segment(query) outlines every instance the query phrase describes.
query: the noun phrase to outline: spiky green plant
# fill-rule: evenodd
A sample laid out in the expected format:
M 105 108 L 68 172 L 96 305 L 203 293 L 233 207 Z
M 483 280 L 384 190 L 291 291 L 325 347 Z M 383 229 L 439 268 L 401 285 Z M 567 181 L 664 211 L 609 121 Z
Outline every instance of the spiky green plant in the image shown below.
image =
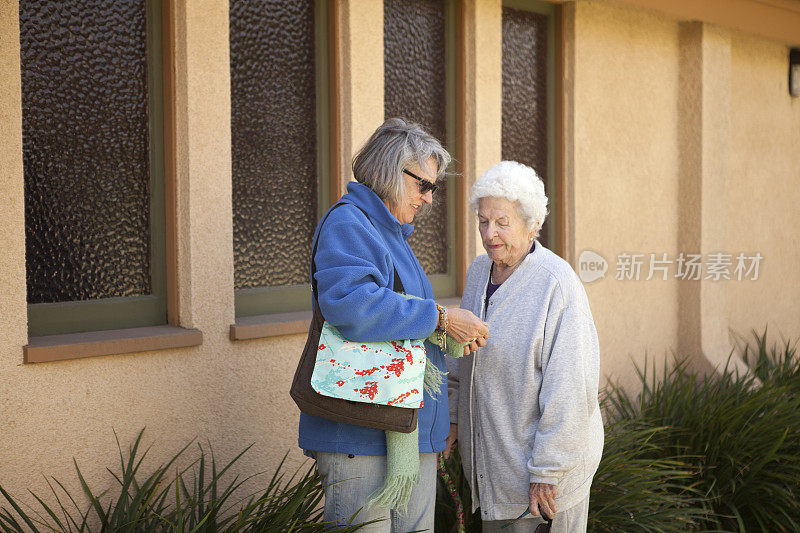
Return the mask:
M 631 419 L 620 419 L 607 425 L 602 459 L 594 478 L 591 489 L 588 530 L 601 532 L 658 532 L 691 530 L 706 514 L 702 504 L 703 497 L 696 488 L 694 478 L 696 471 L 691 458 L 684 455 L 668 456 L 663 453 L 659 441 L 662 433 L 671 428 L 653 427 Z
M 671 367 L 665 362 L 663 379 L 656 379 L 654 371 L 649 377 L 646 369 L 637 368 L 642 386 L 642 393 L 633 398 L 620 389 L 615 389 L 608 399 L 615 419 L 635 421 L 644 427 L 664 428 L 648 456 L 654 460 L 679 456 L 696 458 L 692 467 L 696 472 L 694 487 L 704 495 L 707 518 L 699 524 L 699 530 L 740 531 L 800 531 L 800 511 L 798 505 L 800 470 L 800 396 L 781 370 L 793 368 L 774 350 L 770 356 L 775 374 L 760 387 L 754 375 L 741 375 L 728 367 L 718 374 L 702 376 L 691 370 L 685 361 L 675 361 Z
M 761 335 L 753 329 L 752 333 L 753 341 L 745 344 L 743 350 L 742 357 L 751 369 L 756 377 L 765 385 L 785 385 L 789 387 L 793 394 L 800 394 L 800 357 L 798 357 L 796 341 L 786 340 L 780 345 L 774 343 L 770 345 L 767 339 L 767 331 L 766 327 Z
M 120 457 L 120 472 L 109 470 L 117 485 L 113 490 L 105 490 L 98 493 L 89 487 L 77 463 L 73 461 L 83 494 L 89 501 L 89 508 L 82 508 L 64 484 L 54 478 L 46 479 L 52 494 L 51 503 L 31 492 L 38 507 L 23 506 L 0 485 L 0 492 L 11 507 L 0 507 L 0 532 L 105 532 L 148 533 L 161 531 L 179 533 L 329 531 L 346 532 L 355 531 L 364 525 L 351 523 L 337 528 L 322 522 L 323 481 L 312 465 L 303 472 L 299 469 L 287 478 L 283 472 L 285 457 L 263 491 L 243 499 L 234 496 L 239 491 L 256 483 L 257 474 L 241 478 L 230 473 L 231 468 L 249 448 L 243 451 L 219 469 L 214 454 L 199 446 L 199 458 L 181 470 L 175 465 L 191 445 L 187 444 L 165 464 L 158 467 L 149 475 L 142 475 L 141 466 L 150 448 L 139 454 L 143 433 L 142 429 L 126 456 L 117 438 Z

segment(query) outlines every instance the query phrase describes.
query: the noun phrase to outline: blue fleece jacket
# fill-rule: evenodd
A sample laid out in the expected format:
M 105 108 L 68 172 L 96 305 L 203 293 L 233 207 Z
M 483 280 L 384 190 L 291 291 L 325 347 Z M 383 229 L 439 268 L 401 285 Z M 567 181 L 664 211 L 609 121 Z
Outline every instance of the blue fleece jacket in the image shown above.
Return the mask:
M 365 185 L 352 182 L 348 184 L 348 192 L 340 201 L 351 205 L 340 206 L 332 212 L 323 225 L 316 255 L 318 300 L 323 316 L 346 337 L 355 341 L 370 341 L 427 338 L 435 329 L 438 317 L 431 284 L 406 240 L 413 231 L 413 225 L 401 225 L 375 193 Z M 302 413 L 300 418 L 299 445 L 303 450 L 366 455 L 386 455 L 385 431 L 334 422 Z M 447 391 L 444 385 L 439 395 L 432 397 L 425 391 L 424 406 L 418 413 L 419 449 L 421 453 L 441 452 L 450 429 Z M 442 371 L 446 371 L 445 359 L 439 347 L 426 341 L 427 358 Z M 394 269 L 396 269 L 407 294 L 418 296 L 424 300 L 407 299 L 393 291 Z M 319 225 L 314 235 L 316 240 L 320 231 Z

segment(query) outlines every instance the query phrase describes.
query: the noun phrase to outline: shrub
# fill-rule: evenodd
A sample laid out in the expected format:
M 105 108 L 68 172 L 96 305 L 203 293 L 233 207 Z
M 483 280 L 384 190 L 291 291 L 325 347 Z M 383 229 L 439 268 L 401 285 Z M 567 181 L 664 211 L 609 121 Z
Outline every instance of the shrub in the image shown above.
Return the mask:
M 766 386 L 786 385 L 793 394 L 800 394 L 800 359 L 797 355 L 796 343 L 786 340 L 782 346 L 776 344 L 768 345 L 766 328 L 760 336 L 755 330 L 752 333 L 755 347 L 749 343 L 745 343 L 742 356 L 755 375 Z
M 228 532 L 355 531 L 365 524 L 356 524 L 332 528 L 322 522 L 321 500 L 323 496 L 322 480 L 312 465 L 304 473 L 299 470 L 287 478 L 283 473 L 283 460 L 262 492 L 243 499 L 234 499 L 234 494 L 259 474 L 243 478 L 229 474 L 229 469 L 247 452 L 247 448 L 219 470 L 212 449 L 207 452 L 199 445 L 199 458 L 182 470 L 174 467 L 189 447 L 191 442 L 147 477 L 141 475 L 140 469 L 148 450 L 139 454 L 143 429 L 125 457 L 117 439 L 120 456 L 120 471 L 116 473 L 109 469 L 117 485 L 113 493 L 107 490 L 97 493 L 88 486 L 77 463 L 73 460 L 82 491 L 90 502 L 88 509 L 81 509 L 75 498 L 61 482 L 53 478 L 47 480 L 55 505 L 32 493 L 39 507 L 26 510 L 0 485 L 0 491 L 12 508 L 0 507 L 0 532 L 43 531 L 70 532 L 115 531 L 132 533 L 160 531 L 182 533 Z
M 800 376 L 795 350 L 788 343 L 783 350 L 768 348 L 765 335 L 755 337 L 755 358 L 749 358 L 756 371 L 744 377 L 726 367 L 720 374 L 701 376 L 690 370 L 685 362 L 678 361 L 670 368 L 664 367 L 664 377 L 660 381 L 638 369 L 643 391 L 634 400 L 621 389 L 613 389 L 609 397 L 610 410 L 617 420 L 629 420 L 643 427 L 662 428 L 653 448 L 643 456 L 656 460 L 681 456 L 689 459 L 695 472 L 693 489 L 706 497 L 700 502 L 707 515 L 698 525 L 699 530 L 746 531 L 800 531 L 800 510 L 797 505 L 800 483 Z M 748 348 L 745 354 L 754 352 Z
M 602 459 L 592 483 L 588 527 L 589 531 L 653 532 L 690 530 L 707 514 L 700 503 L 703 499 L 694 482 L 696 468 L 690 458 L 683 455 L 670 456 L 661 449 L 660 435 L 670 428 L 652 427 L 637 420 L 621 419 L 607 426 Z
M 607 422 L 604 453 L 593 483 L 589 514 L 589 530 L 606 532 L 707 531 L 800 531 L 800 373 L 796 344 L 768 345 L 766 331 L 744 347 L 743 356 L 754 372 L 744 377 L 727 368 L 719 374 L 704 376 L 693 372 L 684 360 L 664 365 L 663 379 L 656 379 L 655 369 L 637 368 L 642 391 L 634 396 L 611 383 L 600 398 Z M 231 477 L 230 468 L 248 449 L 218 470 L 212 450 L 199 446 L 199 457 L 183 470 L 175 466 L 191 443 L 146 478 L 139 472 L 147 451 L 139 453 L 142 431 L 125 456 L 119 443 L 120 472 L 111 472 L 116 483 L 113 491 L 94 492 L 88 485 L 75 461 L 76 473 L 89 506 L 84 510 L 58 479 L 47 479 L 55 506 L 34 494 L 38 507 L 24 509 L 0 484 L 0 492 L 11 507 L 0 507 L 0 532 L 44 531 L 213 532 L 308 531 L 355 531 L 365 524 L 354 524 L 332 529 L 321 521 L 322 480 L 312 466 L 287 477 L 282 473 L 283 461 L 263 491 L 241 500 L 233 497 L 257 476 Z M 451 483 L 439 482 L 435 523 L 437 532 L 481 531 L 480 516 L 472 513 L 470 492 L 457 449 L 441 466 Z M 457 500 L 463 508 L 463 519 L 459 520 Z

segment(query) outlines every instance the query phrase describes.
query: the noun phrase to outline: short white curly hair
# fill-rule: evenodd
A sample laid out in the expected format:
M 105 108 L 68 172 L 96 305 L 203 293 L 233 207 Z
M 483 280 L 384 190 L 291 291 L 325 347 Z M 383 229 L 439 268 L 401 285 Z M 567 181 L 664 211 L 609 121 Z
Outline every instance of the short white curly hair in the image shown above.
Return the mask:
M 528 230 L 532 230 L 536 227 L 535 237 L 537 237 L 548 213 L 547 207 L 548 199 L 545 193 L 544 184 L 533 168 L 515 161 L 502 161 L 486 171 L 472 186 L 469 201 L 471 208 L 477 212 L 479 200 L 486 197 L 493 197 L 502 198 L 516 203 L 519 215 L 525 223 Z

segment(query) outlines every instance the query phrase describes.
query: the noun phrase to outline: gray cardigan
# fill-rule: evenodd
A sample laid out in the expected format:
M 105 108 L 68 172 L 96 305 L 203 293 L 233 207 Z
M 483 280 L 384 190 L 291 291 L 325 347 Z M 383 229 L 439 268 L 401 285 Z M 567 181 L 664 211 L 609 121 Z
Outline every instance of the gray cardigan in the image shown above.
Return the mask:
M 486 290 L 492 261 L 485 255 L 476 258 L 470 266 L 461 305 L 489 322 L 490 335 L 487 346 L 478 350 L 476 355 L 457 360 L 448 358 L 448 381 L 451 421 L 458 421 L 458 440 L 464 468 L 473 494 L 473 511 L 480 505 L 482 520 L 502 520 L 516 518 L 527 508 L 529 484 L 536 482 L 558 485 L 557 511 L 567 510 L 588 496 L 592 479 L 600 460 L 603 446 L 603 427 L 598 403 L 599 349 L 597 335 L 584 289 L 571 267 L 563 260 L 537 242 L 535 248 L 490 298 L 487 314 L 483 317 Z

